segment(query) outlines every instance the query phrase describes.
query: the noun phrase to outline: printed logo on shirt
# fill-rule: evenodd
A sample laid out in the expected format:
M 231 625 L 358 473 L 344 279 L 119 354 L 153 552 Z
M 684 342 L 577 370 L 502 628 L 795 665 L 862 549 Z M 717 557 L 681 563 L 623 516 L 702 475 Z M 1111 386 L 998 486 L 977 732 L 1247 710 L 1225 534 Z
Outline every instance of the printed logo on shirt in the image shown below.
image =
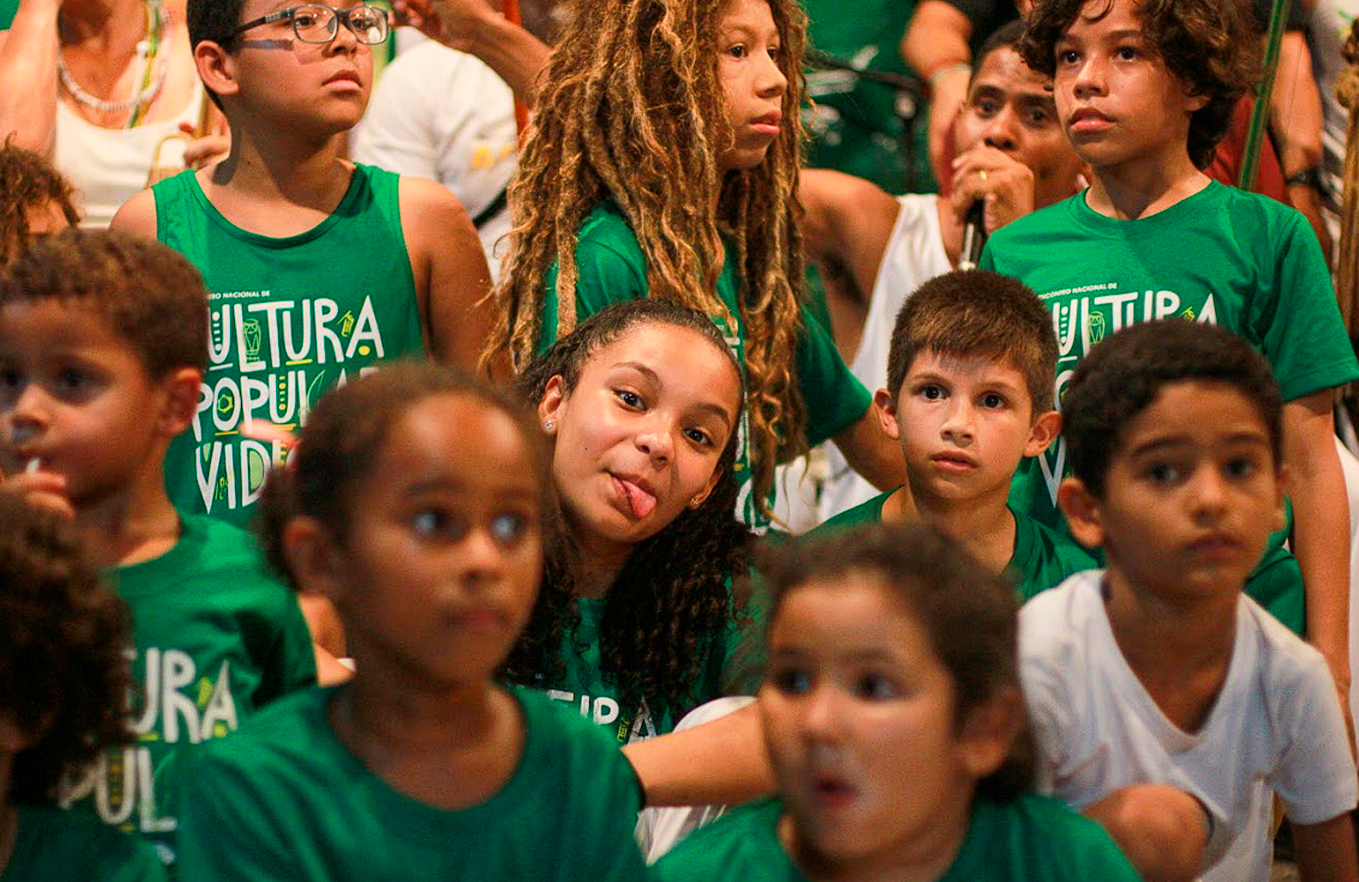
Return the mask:
M 197 486 L 204 512 L 237 509 L 257 501 L 268 468 L 286 458 L 286 444 L 280 439 L 252 436 L 257 421 L 293 431 L 303 423 L 313 403 L 329 388 L 343 384 L 356 367 L 361 376 L 387 353 L 371 298 L 365 297 L 359 310 L 342 310 L 335 300 L 324 296 L 275 301 L 268 290 L 210 294 L 209 362 L 193 426 Z
M 623 744 L 655 736 L 657 732 L 654 721 L 645 701 L 635 713 L 623 713 L 616 699 L 610 696 L 591 696 L 583 693 L 579 694 L 557 689 L 550 689 L 545 692 L 550 698 L 575 706 L 582 716 L 598 725 L 609 727 L 618 743 Z
M 174 753 L 167 747 L 222 737 L 238 728 L 239 719 L 231 684 L 231 663 L 224 659 L 216 670 L 200 672 L 191 656 L 180 649 L 147 648 L 140 694 L 133 698 L 132 716 L 138 743 L 104 753 L 84 776 L 64 786 L 61 801 L 64 807 L 87 800 L 104 822 L 142 835 L 169 834 L 176 829 L 177 821 L 166 809 L 166 798 L 173 782 L 166 780 Z M 167 864 L 174 858 L 165 845 L 157 843 Z
M 1218 324 L 1216 300 L 1211 291 L 1198 304 L 1170 290 L 1152 290 L 1119 292 L 1117 283 L 1109 282 L 1059 290 L 1039 295 L 1041 299 L 1049 303 L 1058 344 L 1057 376 L 1055 380 L 1054 399 L 1059 409 L 1065 392 L 1078 363 L 1103 338 L 1133 324 L 1172 317 L 1208 324 Z M 1039 462 L 1051 504 L 1056 507 L 1057 489 L 1067 472 L 1065 439 L 1059 437 L 1040 458 Z

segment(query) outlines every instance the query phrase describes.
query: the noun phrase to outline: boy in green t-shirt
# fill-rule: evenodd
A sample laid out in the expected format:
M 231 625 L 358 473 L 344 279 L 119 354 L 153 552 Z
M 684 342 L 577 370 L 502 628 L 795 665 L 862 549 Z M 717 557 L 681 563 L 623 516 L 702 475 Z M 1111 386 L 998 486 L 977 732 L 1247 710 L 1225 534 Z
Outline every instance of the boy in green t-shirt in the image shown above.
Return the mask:
M 171 802 L 177 747 L 226 735 L 264 704 L 315 681 L 315 663 L 308 629 L 292 594 L 269 573 L 251 537 L 227 523 L 177 512 L 166 494 L 163 470 L 167 446 L 193 419 L 206 360 L 207 300 L 200 276 L 187 261 L 162 245 L 125 233 L 69 230 L 35 245 L 0 276 L 0 468 L 7 477 L 2 489 L 71 516 L 88 549 L 132 612 L 134 689 L 130 712 L 138 743 L 106 753 L 87 778 L 72 783 L 62 798 L 94 810 L 108 823 L 138 832 L 155 843 L 163 861 L 173 863 L 177 807 Z
M 389 37 L 387 12 L 379 6 L 293 6 L 282 10 L 271 0 L 195 0 L 187 5 L 187 21 L 199 75 L 230 126 L 231 152 L 215 164 L 170 178 L 128 200 L 111 225 L 157 239 L 189 258 L 202 273 L 210 294 L 209 368 L 190 431 L 171 445 L 166 474 L 171 499 L 179 508 L 245 524 L 254 508 L 266 471 L 286 457 L 288 433 L 297 429 L 323 391 L 389 360 L 426 354 L 473 370 L 494 321 L 489 303 L 482 303 L 490 278 L 478 238 L 464 207 L 440 184 L 348 162 L 344 136 L 362 117 L 372 85 L 372 51 Z
M 980 265 L 1022 280 L 1047 303 L 1060 344 L 1055 384 L 1059 398 L 1079 362 L 1097 341 L 1127 325 L 1170 316 L 1221 325 L 1243 337 L 1269 360 L 1286 398 L 1284 459 L 1297 520 L 1292 543 L 1305 585 L 1305 634 L 1325 657 L 1343 696 L 1348 690 L 1348 545 L 1334 538 L 1347 535 L 1348 509 L 1332 423 L 1332 389 L 1359 377 L 1359 367 L 1342 324 L 1322 252 L 1304 217 L 1276 201 L 1210 181 L 1202 171 L 1211 161 L 1239 97 L 1254 85 L 1259 41 L 1250 31 L 1250 13 L 1242 0 L 1195 0 L 1147 5 L 1133 0 L 1049 0 L 1035 6 L 1019 48 L 1029 66 L 1054 77 L 1054 101 L 1068 137 L 1094 174 L 1089 190 L 1000 229 L 987 243 Z M 1055 526 L 1057 488 L 1067 470 L 1067 448 L 1060 442 L 1018 474 L 1011 499 L 1029 513 Z M 1261 589 L 1259 569 L 1246 590 L 1277 612 L 1273 588 Z M 1264 562 L 1269 565 L 1279 553 L 1284 534 L 1277 534 Z M 1298 625 L 1304 614 L 1292 603 Z
M 853 523 L 906 520 L 912 498 L 918 517 L 952 535 L 992 572 L 1008 572 L 1024 600 L 1075 573 L 1097 565 L 1079 546 L 1006 503 L 1014 472 L 1023 458 L 1039 456 L 1058 435 L 1062 418 L 1052 408 L 1051 383 L 1057 345 L 1047 313 L 1032 291 L 1012 279 L 985 271 L 955 271 L 927 281 L 906 302 L 896 320 L 889 351 L 887 388 L 876 391 L 875 402 L 884 431 L 900 443 L 909 497 L 899 487 L 829 519 L 819 530 L 834 530 Z

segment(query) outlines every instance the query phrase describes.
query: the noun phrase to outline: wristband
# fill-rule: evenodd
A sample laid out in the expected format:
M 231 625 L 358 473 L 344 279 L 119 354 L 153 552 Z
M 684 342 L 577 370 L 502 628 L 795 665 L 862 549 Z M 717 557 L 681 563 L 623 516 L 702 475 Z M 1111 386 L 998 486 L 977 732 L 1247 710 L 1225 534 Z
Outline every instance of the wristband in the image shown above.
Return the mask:
M 1286 186 L 1306 186 L 1314 190 L 1321 191 L 1321 170 L 1319 166 L 1310 166 L 1286 175 L 1284 179 Z
M 960 71 L 965 71 L 970 75 L 972 69 L 970 63 L 961 61 L 948 64 L 940 68 L 930 75 L 928 80 L 931 90 L 937 90 L 941 80 L 954 73 Z

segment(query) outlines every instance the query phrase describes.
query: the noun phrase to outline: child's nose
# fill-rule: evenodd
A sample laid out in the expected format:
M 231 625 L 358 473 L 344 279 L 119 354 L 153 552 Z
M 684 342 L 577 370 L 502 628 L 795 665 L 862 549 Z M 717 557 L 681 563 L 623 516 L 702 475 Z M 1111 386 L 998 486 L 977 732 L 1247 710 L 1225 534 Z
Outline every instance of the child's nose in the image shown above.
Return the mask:
M 672 456 L 674 443 L 669 426 L 656 422 L 648 425 L 637 434 L 635 443 L 654 463 L 667 463 Z
M 941 428 L 943 436 L 958 441 L 971 438 L 973 434 L 973 408 L 959 397 L 955 397 L 953 405 L 947 413 Z
M 829 684 L 822 683 L 814 686 L 811 692 L 806 696 L 802 717 L 804 735 L 810 743 L 833 743 L 839 739 L 843 714 L 837 690 Z
M 788 83 L 787 78 L 775 59 L 767 54 L 761 55 L 765 60 L 761 68 L 757 84 L 759 94 L 763 97 L 779 97 L 786 91 Z

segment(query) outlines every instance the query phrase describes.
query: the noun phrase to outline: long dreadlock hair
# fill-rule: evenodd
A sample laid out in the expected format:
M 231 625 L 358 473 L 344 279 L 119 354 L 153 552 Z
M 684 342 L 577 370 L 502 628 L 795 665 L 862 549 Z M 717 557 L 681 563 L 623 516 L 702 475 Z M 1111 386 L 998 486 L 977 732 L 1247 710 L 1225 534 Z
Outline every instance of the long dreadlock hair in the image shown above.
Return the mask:
M 717 160 L 732 136 L 717 66 L 717 24 L 727 0 L 570 0 L 572 15 L 540 81 L 538 96 L 510 193 L 514 226 L 495 297 L 506 318 L 488 345 L 487 358 L 508 352 L 515 365 L 526 365 L 541 337 L 546 277 L 556 264 L 559 334 L 568 333 L 576 324 L 576 246 L 581 222 L 599 202 L 612 198 L 626 217 L 646 257 L 649 295 L 741 323 L 745 330 L 745 371 L 755 501 L 767 514 L 776 463 L 805 451 L 805 408 L 794 375 L 803 274 L 796 191 L 802 130 L 799 115 L 802 92 L 801 60 L 807 19 L 795 0 L 767 0 L 783 48 L 778 62 L 789 84 L 782 98 L 783 125 L 759 167 L 721 174 Z M 739 316 L 732 317 L 716 293 L 724 236 L 731 245 L 740 284 Z
M 635 707 L 645 698 L 657 719 L 668 710 L 676 720 L 703 699 L 693 693 L 705 666 L 710 641 L 719 637 L 727 625 L 744 621 L 750 595 L 746 575 L 752 534 L 734 515 L 738 486 L 733 476 L 737 434 L 734 430 L 719 460 L 720 475 L 711 495 L 697 508 L 686 507 L 673 522 L 635 547 L 608 591 L 599 632 L 601 675 L 617 691 L 624 706 Z M 550 513 L 545 532 L 543 584 L 530 621 L 503 668 L 504 679 L 529 686 L 559 682 L 566 670 L 560 653 L 566 635 L 573 633 L 580 616 L 576 605 L 578 558 L 575 541 L 559 510 Z M 587 319 L 576 331 L 558 340 L 519 377 L 518 390 L 530 407 L 538 404 L 551 378 L 560 376 L 569 396 L 591 355 L 641 325 L 669 325 L 696 331 L 738 368 L 720 332 L 705 314 L 661 301 L 642 300 L 615 304 Z

